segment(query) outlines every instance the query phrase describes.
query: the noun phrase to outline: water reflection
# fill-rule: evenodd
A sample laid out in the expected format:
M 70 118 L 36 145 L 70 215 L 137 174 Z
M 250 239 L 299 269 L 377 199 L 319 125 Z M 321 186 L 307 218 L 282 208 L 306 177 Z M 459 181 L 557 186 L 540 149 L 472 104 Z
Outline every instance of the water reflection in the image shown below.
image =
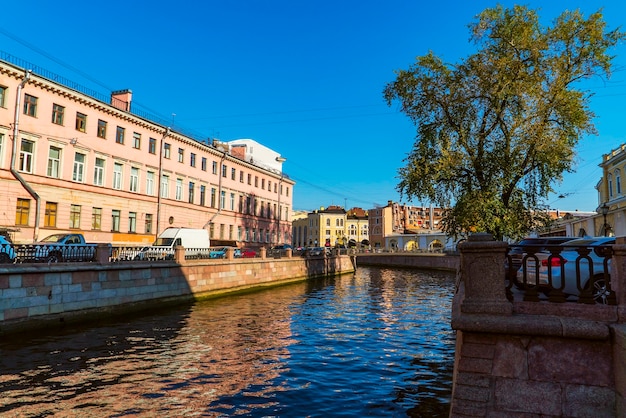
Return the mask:
M 450 274 L 369 268 L 363 268 L 353 275 L 296 284 L 248 294 L 218 299 L 144 316 L 133 317 L 124 322 L 104 322 L 95 327 L 71 328 L 58 335 L 21 336 L 0 342 L 0 413 L 12 416 L 177 416 L 198 415 L 211 417 L 240 415 L 251 416 L 447 416 L 454 351 L 454 336 L 449 326 L 450 305 L 453 291 L 453 278 Z

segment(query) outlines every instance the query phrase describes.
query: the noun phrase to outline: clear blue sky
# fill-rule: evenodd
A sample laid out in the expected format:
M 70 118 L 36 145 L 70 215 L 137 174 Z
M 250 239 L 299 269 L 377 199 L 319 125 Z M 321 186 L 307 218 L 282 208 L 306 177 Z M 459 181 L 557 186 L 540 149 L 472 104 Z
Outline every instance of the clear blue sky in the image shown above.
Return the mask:
M 397 172 L 414 141 L 415 129 L 404 115 L 386 105 L 381 95 L 385 84 L 394 79 L 394 69 L 405 69 L 429 49 L 453 64 L 472 52 L 467 26 L 480 11 L 497 3 L 489 1 L 345 0 L 173 1 L 64 1 L 32 0 L 26 3 L 8 2 L 2 8 L 4 18 L 0 33 L 0 49 L 103 93 L 126 88 L 133 90 L 133 101 L 199 135 L 226 140 L 250 137 L 285 156 L 284 171 L 297 182 L 293 193 L 294 209 L 310 210 L 333 204 L 369 209 L 388 200 L 401 201 L 396 189 Z M 594 211 L 598 203 L 594 186 L 602 176 L 598 165 L 602 155 L 626 142 L 623 122 L 626 96 L 626 46 L 614 49 L 616 70 L 609 83 L 599 79 L 588 81 L 596 94 L 593 103 L 599 135 L 583 139 L 578 148 L 577 173 L 567 175 L 547 204 L 562 210 Z M 600 1 L 531 1 L 522 3 L 538 9 L 546 24 L 565 9 L 580 9 L 587 15 L 602 8 L 610 30 L 626 23 L 626 3 L 622 0 Z M 516 2 L 501 1 L 507 7 Z

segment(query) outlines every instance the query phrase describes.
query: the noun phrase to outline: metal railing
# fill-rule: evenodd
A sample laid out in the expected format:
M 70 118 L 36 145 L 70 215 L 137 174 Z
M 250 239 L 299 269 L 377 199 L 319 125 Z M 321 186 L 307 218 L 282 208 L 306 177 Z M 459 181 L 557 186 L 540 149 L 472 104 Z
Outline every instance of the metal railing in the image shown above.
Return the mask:
M 516 294 L 522 296 L 522 300 L 533 302 L 547 301 L 556 303 L 573 302 L 588 304 L 597 304 L 616 305 L 616 294 L 612 288 L 610 272 L 611 260 L 613 254 L 612 245 L 582 246 L 560 245 L 535 246 L 531 245 L 514 245 L 509 247 L 505 264 L 506 278 L 506 288 L 508 300 L 514 300 Z

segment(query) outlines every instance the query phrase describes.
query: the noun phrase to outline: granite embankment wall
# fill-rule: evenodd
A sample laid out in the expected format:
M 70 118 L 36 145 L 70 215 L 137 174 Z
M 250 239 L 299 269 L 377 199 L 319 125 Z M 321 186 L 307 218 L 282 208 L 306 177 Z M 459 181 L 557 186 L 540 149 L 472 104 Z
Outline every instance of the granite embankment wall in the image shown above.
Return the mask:
M 0 265 L 0 333 L 51 326 L 71 321 L 105 317 L 133 310 L 148 309 L 164 305 L 190 301 L 227 293 L 350 272 L 354 271 L 354 256 L 334 256 L 314 258 L 289 257 L 272 259 L 185 260 L 182 252 L 177 252 L 176 261 L 110 263 L 105 261 L 88 263 L 30 264 Z
M 357 266 L 363 265 L 376 266 L 380 266 L 396 268 L 417 268 L 449 271 L 453 272 L 457 272 L 459 267 L 460 259 L 459 255 L 447 255 L 440 253 L 423 253 L 399 252 L 397 253 L 371 253 L 359 254 L 357 258 Z

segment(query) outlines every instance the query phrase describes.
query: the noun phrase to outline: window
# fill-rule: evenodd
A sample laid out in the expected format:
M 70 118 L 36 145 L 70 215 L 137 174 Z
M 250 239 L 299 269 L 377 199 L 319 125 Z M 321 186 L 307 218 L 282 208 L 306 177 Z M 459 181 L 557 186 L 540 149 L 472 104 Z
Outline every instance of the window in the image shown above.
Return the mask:
M 216 190 L 215 188 L 211 188 L 210 202 L 210 206 L 212 207 L 216 207 Z
M 78 182 L 84 182 L 84 172 L 85 158 L 86 158 L 85 154 L 80 153 L 76 152 L 74 161 L 73 170 L 72 180 Z
M 21 226 L 27 226 L 29 223 L 29 219 L 30 199 L 24 199 L 18 198 L 16 208 L 16 225 Z
M 129 190 L 132 192 L 138 192 L 139 174 L 139 169 L 136 167 L 131 167 L 130 180 L 130 186 Z
M 193 182 L 189 182 L 188 191 L 188 199 L 189 203 L 194 203 L 194 193 L 195 185 Z
M 221 191 L 220 200 L 220 208 L 222 208 L 222 209 L 226 207 L 226 193 L 225 191 Z
M 164 198 L 168 198 L 169 194 L 169 176 L 167 175 L 163 175 L 161 179 L 161 197 Z
M 129 228 L 129 233 L 136 233 L 136 227 L 137 217 L 137 213 L 135 212 L 129 212 L 129 216 L 128 220 L 129 224 L 128 226 Z
M 112 227 L 111 231 L 114 232 L 118 232 L 120 231 L 120 227 L 121 211 L 119 210 L 114 210 L 116 209 L 112 210 Z
M 153 215 L 151 214 L 145 214 L 145 219 L 144 226 L 145 232 L 146 234 L 150 234 L 152 233 Z
M 107 126 L 107 122 L 102 120 L 98 120 L 97 131 L 97 136 L 100 138 L 106 139 Z
M 206 190 L 206 186 L 202 185 L 200 187 L 200 200 L 199 204 L 202 206 L 205 206 Z
M 610 174 L 607 176 L 608 180 L 608 185 L 609 197 L 612 198 L 613 196 L 613 186 L 612 175 Z
M 230 210 L 234 211 L 235 207 L 235 193 L 230 193 Z
M 57 104 L 53 104 L 52 119 L 52 123 L 55 124 L 59 125 L 63 125 L 64 113 L 65 108 L 64 107 Z
M 251 182 L 251 174 L 248 174 L 247 177 L 247 184 L 249 185 L 253 184 Z
M 92 210 L 92 216 L 91 229 L 94 230 L 100 230 L 101 228 L 102 212 L 102 208 L 93 207 Z
M 170 159 L 171 157 L 171 146 L 169 143 L 165 143 L 163 146 L 163 153 L 164 153 L 163 157 L 167 159 Z
M 224 164 L 223 163 L 221 167 L 222 171 L 222 177 L 226 178 L 227 176 L 227 166 Z
M 134 132 L 133 135 L 133 148 L 138 149 L 140 149 L 141 145 L 141 134 L 136 132 Z
M 146 194 L 152 196 L 155 194 L 154 189 L 154 183 L 155 173 L 149 170 L 146 174 Z
M 231 168 L 231 179 L 234 180 L 236 179 L 236 170 L 235 168 Z
M 23 113 L 30 116 L 34 117 L 36 116 L 37 102 L 38 98 L 27 94 L 25 94 L 24 98 Z
M 70 210 L 70 223 L 69 228 L 74 229 L 79 229 L 80 227 L 81 211 L 81 206 L 72 204 Z
M 258 180 L 259 180 L 258 176 L 255 176 L 255 180 L 254 185 L 256 187 L 258 187 Z
M 240 171 L 240 182 L 243 183 L 244 181 L 244 172 L 242 171 Z
M 179 163 L 183 163 L 184 161 L 184 149 L 182 148 L 178 148 L 178 161 Z
M 105 160 L 102 158 L 96 157 L 95 161 L 94 172 L 94 185 L 101 186 L 103 186 L 104 182 L 104 176 Z
M 175 199 L 178 200 L 182 200 L 183 190 L 183 180 L 177 177 L 176 182 Z
M 118 126 L 116 130 L 116 143 L 123 144 L 124 144 L 125 128 Z
M 51 146 L 49 150 L 48 164 L 47 169 L 47 177 L 59 178 L 60 159 L 61 153 L 61 148 Z
M 621 174 L 619 169 L 615 170 L 615 177 L 616 193 L 617 195 L 621 195 Z
M 76 127 L 75 125 L 76 130 L 82 132 L 86 132 L 87 119 L 87 115 L 83 114 L 84 113 L 77 112 L 76 115 Z
M 191 167 L 195 167 L 196 165 L 196 154 L 194 153 L 190 153 L 190 165 Z
M 6 100 L 7 88 L 3 86 L 0 86 L 0 107 L 6 107 Z
M 148 151 L 150 154 L 156 154 L 156 141 L 158 141 L 154 138 L 149 138 L 149 142 Z
M 19 170 L 28 173 L 32 173 L 33 163 L 34 142 L 27 140 L 22 140 L 21 142 L 20 155 L 20 159 Z
M 113 179 L 113 183 L 112 187 L 118 190 L 122 189 L 122 183 L 123 165 L 120 163 L 115 163 L 114 166 Z
M 289 187 L 287 187 L 285 188 L 286 194 L 286 196 L 289 197 Z
M 212 163 L 212 174 L 217 174 L 217 163 L 218 162 L 214 161 Z
M 57 203 L 51 202 L 46 202 L 44 217 L 44 226 L 47 227 L 56 227 L 57 211 Z
M 206 157 L 202 157 L 201 162 L 201 167 L 202 171 L 206 171 L 207 169 L 207 161 Z

